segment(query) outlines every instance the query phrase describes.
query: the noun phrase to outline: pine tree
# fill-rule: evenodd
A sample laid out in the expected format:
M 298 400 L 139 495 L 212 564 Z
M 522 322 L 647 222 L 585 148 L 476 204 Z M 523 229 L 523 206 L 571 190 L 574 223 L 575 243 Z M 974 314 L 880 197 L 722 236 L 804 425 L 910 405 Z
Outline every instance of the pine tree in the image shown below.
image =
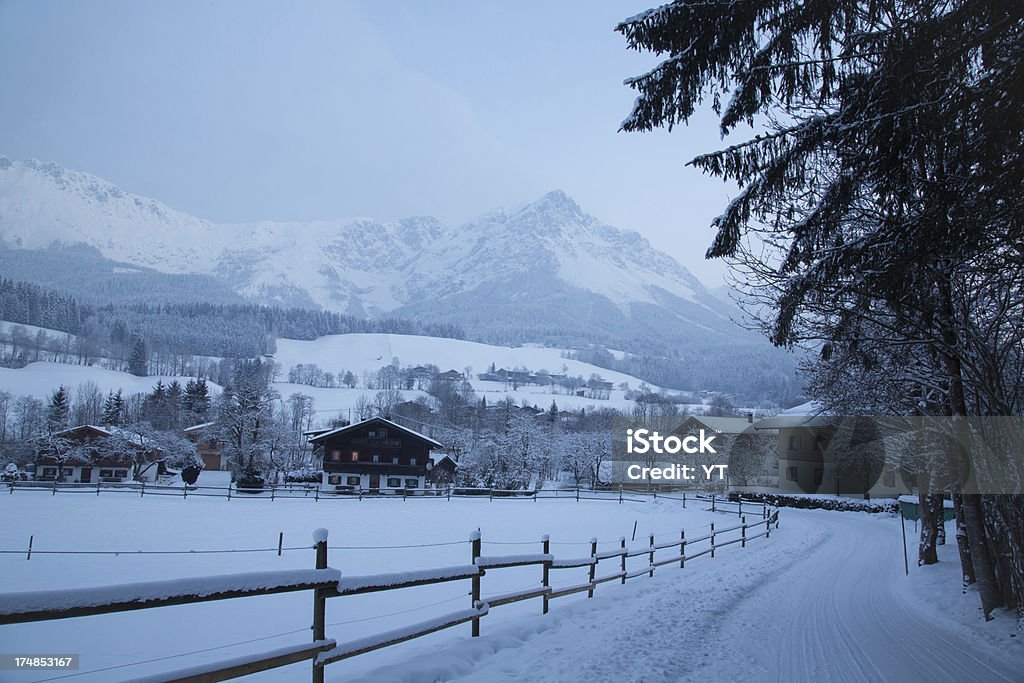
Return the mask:
M 47 412 L 47 427 L 50 435 L 64 430 L 68 428 L 68 421 L 70 409 L 70 398 L 68 392 L 62 384 L 50 397 Z
M 186 383 L 182 400 L 182 409 L 185 420 L 193 424 L 199 424 L 207 421 L 210 408 L 210 397 L 207 383 L 203 377 L 198 379 L 191 379 Z
M 123 420 L 125 407 L 121 387 L 115 392 L 109 392 L 103 408 L 103 421 L 105 425 L 115 426 L 120 425 Z
M 138 376 L 148 376 L 149 352 L 145 339 L 137 335 L 133 340 L 128 365 L 128 371 L 132 374 Z
M 971 386 L 971 344 L 1000 337 L 985 330 L 990 306 L 972 299 L 971 276 L 980 272 L 1010 275 L 992 283 L 992 301 L 1020 301 L 1024 216 L 1024 91 L 1019 80 L 1024 64 L 1024 7 L 1018 3 L 850 0 L 822 3 L 773 0 L 761 3 L 676 2 L 629 18 L 618 27 L 630 47 L 670 55 L 659 67 L 626 82 L 640 93 L 622 129 L 638 132 L 687 122 L 703 101 L 710 101 L 725 136 L 743 121 L 772 120 L 769 132 L 693 159 L 690 163 L 705 172 L 738 183 L 742 190 L 715 221 L 716 235 L 707 256 L 728 258 L 749 281 L 749 302 L 774 314 L 762 322 L 773 343 L 787 346 L 810 340 L 867 372 L 878 363 L 871 344 L 919 345 L 927 362 L 920 370 L 920 387 L 940 387 L 941 400 L 931 402 L 947 415 L 1006 414 L 979 406 L 1011 406 L 1001 381 L 982 380 Z M 1024 611 L 1024 565 L 1017 562 L 1001 584 L 989 558 L 1022 555 L 1024 548 L 1011 534 L 986 534 L 985 525 L 983 501 L 964 495 L 965 520 L 984 613 L 1000 603 L 997 586 Z M 1001 306 L 1019 321 L 1020 305 Z M 1011 389 L 1010 395 L 1020 395 L 1020 378 Z

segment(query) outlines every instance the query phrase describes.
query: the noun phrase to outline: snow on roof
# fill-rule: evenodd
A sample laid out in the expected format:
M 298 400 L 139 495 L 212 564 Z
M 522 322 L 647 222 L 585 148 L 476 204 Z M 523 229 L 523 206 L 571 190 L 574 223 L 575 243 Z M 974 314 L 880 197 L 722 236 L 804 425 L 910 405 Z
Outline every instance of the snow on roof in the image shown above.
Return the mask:
M 412 436 L 427 442 L 436 448 L 444 448 L 441 443 L 423 434 L 408 428 L 382 417 L 374 417 L 354 424 L 331 430 L 308 439 L 310 443 L 316 442 L 357 428 L 372 422 L 381 422 L 404 432 Z
M 695 421 L 719 433 L 730 434 L 737 434 L 742 433 L 754 427 L 754 423 L 746 417 L 721 417 L 696 415 L 687 417 L 680 425 L 680 428 L 692 421 Z
M 200 430 L 215 424 L 215 423 L 211 421 L 186 427 L 183 431 L 186 433 L 198 430 Z

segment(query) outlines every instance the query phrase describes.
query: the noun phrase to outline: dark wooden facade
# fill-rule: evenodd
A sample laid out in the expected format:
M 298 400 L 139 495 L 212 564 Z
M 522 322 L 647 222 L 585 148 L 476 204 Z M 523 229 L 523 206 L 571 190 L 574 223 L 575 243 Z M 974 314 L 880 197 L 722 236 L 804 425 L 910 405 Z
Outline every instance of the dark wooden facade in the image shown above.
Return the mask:
M 428 477 L 431 450 L 442 448 L 441 444 L 432 439 L 384 418 L 373 418 L 365 421 L 316 435 L 311 438 L 314 456 L 321 459 L 323 475 L 322 483 L 323 489 L 336 491 L 353 490 L 378 491 L 416 490 L 424 488 Z

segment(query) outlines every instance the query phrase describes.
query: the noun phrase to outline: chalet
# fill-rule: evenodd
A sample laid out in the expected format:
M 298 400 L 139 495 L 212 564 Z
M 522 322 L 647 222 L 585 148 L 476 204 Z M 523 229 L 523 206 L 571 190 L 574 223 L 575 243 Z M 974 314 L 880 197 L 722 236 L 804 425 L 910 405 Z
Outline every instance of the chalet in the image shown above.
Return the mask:
M 74 483 L 122 483 L 137 479 L 143 481 L 154 481 L 159 471 L 159 465 L 150 466 L 137 469 L 135 462 L 154 463 L 160 460 L 161 452 L 132 442 L 137 434 L 122 430 L 91 425 L 82 425 L 53 434 L 55 438 L 64 440 L 69 449 L 59 456 L 52 445 L 38 452 L 35 462 L 37 480 L 56 480 Z M 127 439 L 124 450 L 117 452 L 104 447 L 103 442 L 116 434 Z M 68 457 L 69 451 L 73 451 L 75 455 Z
M 461 381 L 464 379 L 464 375 L 461 373 L 453 369 L 440 373 L 436 375 L 436 378 L 441 381 L 451 381 L 449 382 Z
M 858 462 L 846 467 L 835 461 L 839 448 L 832 443 L 839 429 L 849 429 L 849 423 L 844 427 L 844 421 L 833 417 L 790 414 L 784 414 L 762 420 L 758 423 L 757 429 L 776 429 L 778 433 L 778 489 L 784 492 L 889 497 L 910 491 L 910 487 L 893 464 L 885 461 L 885 439 L 863 445 L 866 450 L 859 460 L 870 461 L 877 459 L 875 465 L 858 467 Z M 845 440 L 845 431 L 840 440 Z
M 315 457 L 322 461 L 322 489 L 332 491 L 360 490 L 374 492 L 392 490 L 423 491 L 431 467 L 430 452 L 443 447 L 440 443 L 424 435 L 384 418 L 377 417 L 322 433 L 309 439 Z
M 194 425 L 183 430 L 184 436 L 195 444 L 197 453 L 202 458 L 204 471 L 226 471 L 230 469 L 229 457 L 224 454 L 224 442 L 209 434 L 209 429 L 214 425 L 213 421 L 201 424 Z
M 457 462 L 448 454 L 434 452 L 430 457 L 432 465 L 429 475 L 429 480 L 432 485 L 436 487 L 444 487 L 454 483 L 456 471 L 458 466 Z

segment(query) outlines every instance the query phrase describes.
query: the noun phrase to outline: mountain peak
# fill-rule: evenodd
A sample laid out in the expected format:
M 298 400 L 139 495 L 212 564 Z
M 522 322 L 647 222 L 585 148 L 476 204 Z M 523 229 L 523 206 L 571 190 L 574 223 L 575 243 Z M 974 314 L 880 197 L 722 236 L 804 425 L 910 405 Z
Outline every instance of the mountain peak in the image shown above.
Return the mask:
M 522 217 L 530 217 L 538 222 L 548 230 L 567 224 L 584 222 L 590 218 L 576 202 L 562 190 L 557 189 L 547 193 L 538 199 L 523 206 L 512 214 Z

